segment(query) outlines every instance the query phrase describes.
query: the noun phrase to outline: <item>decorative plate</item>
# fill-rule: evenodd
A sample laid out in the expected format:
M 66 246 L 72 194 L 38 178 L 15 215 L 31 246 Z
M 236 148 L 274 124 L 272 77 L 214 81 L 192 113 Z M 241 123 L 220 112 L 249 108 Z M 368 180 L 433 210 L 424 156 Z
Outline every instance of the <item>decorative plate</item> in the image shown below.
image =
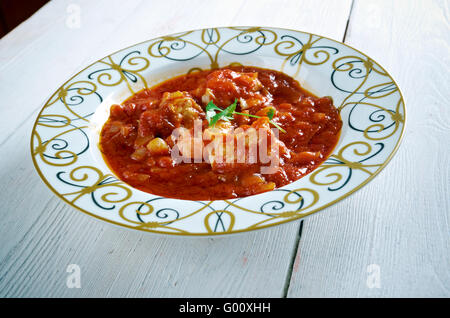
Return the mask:
M 34 125 L 31 140 L 32 159 L 40 176 L 55 194 L 70 205 L 87 214 L 118 225 L 143 231 L 176 235 L 201 235 L 226 234 L 259 229 L 299 219 L 331 205 L 348 196 L 367 183 L 384 168 L 398 147 L 404 130 L 406 109 L 400 90 L 390 75 L 376 62 L 361 52 L 344 44 L 321 36 L 293 30 L 264 27 L 229 27 L 196 30 L 165 36 L 134 45 L 107 56 L 90 65 L 64 83 L 45 104 Z M 226 66 L 232 63 L 279 70 L 297 79 L 304 88 L 319 96 L 332 96 L 335 105 L 340 111 L 343 123 L 340 140 L 333 153 L 323 164 L 306 176 L 284 187 L 268 192 L 239 199 L 211 201 L 194 201 L 165 198 L 142 192 L 117 179 L 104 162 L 98 147 L 99 133 L 109 114 L 109 107 L 124 100 L 135 92 L 175 76 L 197 69 L 207 69 Z

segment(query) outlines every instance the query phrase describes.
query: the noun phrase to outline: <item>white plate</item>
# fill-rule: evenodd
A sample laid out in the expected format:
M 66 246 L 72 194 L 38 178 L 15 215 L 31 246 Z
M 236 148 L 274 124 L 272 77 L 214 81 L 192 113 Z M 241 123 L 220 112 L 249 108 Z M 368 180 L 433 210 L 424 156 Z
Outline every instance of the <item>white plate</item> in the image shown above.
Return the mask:
M 268 227 L 305 217 L 343 199 L 363 186 L 384 168 L 398 147 L 404 130 L 406 110 L 400 90 L 394 81 L 381 66 L 364 54 L 342 43 L 320 36 L 299 31 L 266 27 L 230 27 L 204 29 L 184 32 L 146 41 L 116 52 L 88 66 L 63 84 L 45 104 L 35 123 L 31 139 L 32 158 L 39 175 L 55 194 L 70 205 L 85 213 L 118 225 L 144 231 L 177 235 L 206 235 L 235 233 Z M 231 62 L 281 71 L 297 79 L 304 88 L 319 96 L 332 96 L 334 103 L 340 110 L 343 126 L 339 142 L 332 155 L 318 168 L 303 178 L 276 190 L 252 196 L 232 200 L 200 201 L 179 200 L 156 196 L 138 190 L 117 179 L 104 162 L 98 147 L 99 133 L 113 103 L 120 103 L 135 92 L 194 69 L 206 69 L 228 66 Z

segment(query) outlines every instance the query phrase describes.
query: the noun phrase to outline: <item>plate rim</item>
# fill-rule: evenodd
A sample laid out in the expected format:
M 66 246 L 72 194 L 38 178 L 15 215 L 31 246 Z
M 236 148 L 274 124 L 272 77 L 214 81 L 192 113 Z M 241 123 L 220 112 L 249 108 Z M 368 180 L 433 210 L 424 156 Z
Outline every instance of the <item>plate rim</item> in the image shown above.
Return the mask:
M 407 124 L 407 112 L 406 101 L 400 87 L 391 74 L 379 63 L 374 59 L 357 49 L 343 42 L 322 35 L 296 29 L 271 26 L 257 26 L 230 25 L 228 26 L 213 26 L 181 31 L 157 36 L 125 47 L 111 53 L 96 60 L 79 71 L 72 75 L 57 88 L 44 103 L 37 115 L 31 131 L 30 142 L 30 153 L 34 167 L 40 177 L 47 187 L 60 199 L 70 206 L 81 212 L 97 219 L 120 227 L 158 235 L 182 237 L 213 237 L 253 232 L 258 230 L 262 230 L 302 219 L 323 210 L 337 203 L 346 199 L 359 190 L 375 178 L 389 163 L 397 152 L 404 137 L 405 131 Z M 360 184 L 349 191 L 340 197 L 306 213 L 296 215 L 287 219 L 265 225 L 255 228 L 243 229 L 221 232 L 188 233 L 156 231 L 149 228 L 137 227 L 121 223 L 102 217 L 75 205 L 61 195 L 47 180 L 39 167 L 33 154 L 34 146 L 33 137 L 39 119 L 47 104 L 58 92 L 62 88 L 75 77 L 84 71 L 97 63 L 107 57 L 141 44 L 164 37 L 169 37 L 180 33 L 201 31 L 207 29 L 219 29 L 222 28 L 256 28 L 282 30 L 302 33 L 320 37 L 342 45 L 357 52 L 376 63 L 392 80 L 398 90 L 401 99 L 403 103 L 403 123 L 398 140 L 395 146 L 384 162 L 377 170 Z

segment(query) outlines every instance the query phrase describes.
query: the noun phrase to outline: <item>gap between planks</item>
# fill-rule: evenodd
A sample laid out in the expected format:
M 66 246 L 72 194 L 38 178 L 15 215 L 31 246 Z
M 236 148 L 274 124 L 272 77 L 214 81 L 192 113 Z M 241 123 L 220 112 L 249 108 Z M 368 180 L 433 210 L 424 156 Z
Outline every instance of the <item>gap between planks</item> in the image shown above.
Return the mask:
M 287 298 L 293 271 L 295 266 L 298 266 L 299 262 L 299 258 L 297 261 L 297 256 L 300 252 L 299 247 L 300 241 L 301 239 L 304 220 L 300 220 L 298 233 L 295 241 L 291 258 L 289 267 L 287 272 L 284 286 L 283 291 L 282 298 Z M 343 37 L 341 42 L 345 43 L 347 32 L 349 27 L 353 9 L 355 0 L 352 0 L 350 6 L 349 12 Z

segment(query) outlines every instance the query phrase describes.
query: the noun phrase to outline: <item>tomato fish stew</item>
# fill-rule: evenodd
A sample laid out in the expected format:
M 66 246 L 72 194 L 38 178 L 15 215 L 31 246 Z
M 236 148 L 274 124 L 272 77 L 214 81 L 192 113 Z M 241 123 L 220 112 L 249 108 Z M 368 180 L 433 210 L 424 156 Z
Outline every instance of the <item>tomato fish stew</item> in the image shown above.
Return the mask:
M 173 78 L 135 94 L 120 105 L 112 105 L 109 118 L 102 128 L 100 139 L 100 148 L 109 167 L 121 180 L 142 191 L 166 197 L 193 200 L 212 200 L 229 199 L 257 194 L 287 185 L 312 171 L 328 157 L 338 142 L 342 122 L 338 111 L 329 97 L 318 98 L 301 87 L 297 81 L 287 75 L 277 71 L 245 66 L 231 67 L 195 72 Z M 254 145 L 258 150 L 252 151 Z

